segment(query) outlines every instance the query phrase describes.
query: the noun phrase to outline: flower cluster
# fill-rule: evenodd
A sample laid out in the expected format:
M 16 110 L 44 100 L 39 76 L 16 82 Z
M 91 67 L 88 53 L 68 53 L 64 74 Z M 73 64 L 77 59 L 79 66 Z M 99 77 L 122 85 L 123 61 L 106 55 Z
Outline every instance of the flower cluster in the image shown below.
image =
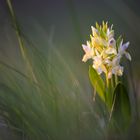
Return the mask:
M 96 28 L 92 26 L 91 28 L 92 30 L 92 35 L 90 35 L 90 40 L 89 42 L 88 40 L 86 45 L 82 45 L 84 52 L 85 50 L 85 54 L 83 57 L 82 61 L 86 62 L 88 59 L 92 59 L 93 61 L 93 68 L 99 73 L 97 74 L 105 73 L 108 79 L 110 79 L 111 78 L 113 74 L 118 76 L 122 76 L 123 72 L 123 66 L 120 65 L 120 61 L 123 55 L 125 55 L 127 59 L 131 60 L 131 56 L 130 55 L 127 51 L 128 45 L 129 47 L 129 42 L 123 44 L 123 40 L 121 37 L 121 36 L 116 40 L 115 41 L 114 34 L 113 26 L 109 27 L 107 21 L 105 24 L 103 21 L 102 25 L 98 25 L 98 23 L 96 23 Z

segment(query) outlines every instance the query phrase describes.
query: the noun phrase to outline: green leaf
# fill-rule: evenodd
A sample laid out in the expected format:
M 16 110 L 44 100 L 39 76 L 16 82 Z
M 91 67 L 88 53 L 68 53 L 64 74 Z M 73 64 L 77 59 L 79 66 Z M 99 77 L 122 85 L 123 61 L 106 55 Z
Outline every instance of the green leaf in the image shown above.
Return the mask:
M 91 67 L 93 66 L 89 66 L 89 77 L 93 87 L 94 87 L 94 90 L 95 88 L 100 98 L 104 101 L 105 101 L 105 87 L 104 83 L 102 79 L 98 74 L 94 68 Z
M 118 84 L 115 89 L 114 92 L 114 106 L 112 114 L 112 118 L 114 122 L 114 123 L 117 127 L 118 128 L 122 131 L 122 130 L 126 130 L 130 124 L 131 118 L 131 109 L 130 102 L 129 98 L 128 93 L 125 88 L 125 87 L 122 83 L 118 83 Z

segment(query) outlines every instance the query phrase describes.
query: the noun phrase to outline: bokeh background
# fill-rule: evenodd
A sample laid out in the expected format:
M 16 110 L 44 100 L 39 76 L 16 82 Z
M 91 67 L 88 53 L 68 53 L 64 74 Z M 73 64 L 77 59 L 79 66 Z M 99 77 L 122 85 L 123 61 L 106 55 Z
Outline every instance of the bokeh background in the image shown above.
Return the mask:
M 120 34 L 124 37 L 124 42 L 130 41 L 129 51 L 132 57 L 131 68 L 131 72 L 127 62 L 126 64 L 125 71 L 128 75 L 131 80 L 133 80 L 134 86 L 137 92 L 137 98 L 139 101 L 140 81 L 140 61 L 139 63 L 140 55 L 140 1 L 138 0 L 12 0 L 13 7 L 15 11 L 17 19 L 25 36 L 32 42 L 33 42 L 38 49 L 46 55 L 50 55 L 51 61 L 55 62 L 56 67 L 65 74 L 60 76 L 64 80 L 59 81 L 60 86 L 64 86 L 65 81 L 68 83 L 66 75 L 66 71 L 72 72 L 76 78 L 75 84 L 79 84 L 82 88 L 84 93 L 82 96 L 87 98 L 85 100 L 93 99 L 91 93 L 90 95 L 91 88 L 89 88 L 88 67 L 89 64 L 86 64 L 81 61 L 84 53 L 80 44 L 84 44 L 88 40 L 91 33 L 91 25 L 95 26 L 95 22 L 109 21 L 107 22 L 114 25 L 115 35 L 117 38 Z M 21 71 L 23 70 L 23 66 L 21 62 L 20 51 L 18 45 L 16 36 L 14 31 L 5 0 L 0 0 L 0 60 L 5 62 L 16 68 Z M 63 67 L 61 67 L 55 58 L 51 50 L 54 50 L 61 60 L 66 65 Z M 52 45 L 46 45 L 50 43 Z

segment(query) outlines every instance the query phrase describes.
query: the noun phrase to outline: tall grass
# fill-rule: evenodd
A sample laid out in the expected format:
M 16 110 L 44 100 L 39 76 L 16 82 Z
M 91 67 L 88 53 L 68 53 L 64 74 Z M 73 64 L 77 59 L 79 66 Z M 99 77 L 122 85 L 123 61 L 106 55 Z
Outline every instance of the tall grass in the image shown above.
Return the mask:
M 97 123 L 96 119 L 100 119 L 99 117 L 92 108 L 92 104 L 87 104 L 82 95 L 84 91 L 83 90 L 78 80 L 69 67 L 59 52 L 54 47 L 53 43 L 48 40 L 48 46 L 51 46 L 51 52 L 52 56 L 44 56 L 32 43 L 27 40 L 22 32 L 18 23 L 10 0 L 7 0 L 7 3 L 12 21 L 14 29 L 17 39 L 21 53 L 23 59 L 24 73 L 21 72 L 14 67 L 1 61 L 0 64 L 1 65 L 0 74 L 1 79 L 0 84 L 0 99 L 1 115 L 7 120 L 7 124 L 20 130 L 20 134 L 24 136 L 24 139 L 39 140 L 61 140 L 65 139 L 69 140 L 86 139 L 90 139 L 98 137 L 101 132 L 102 125 Z M 25 44 L 28 44 L 28 48 L 27 48 Z M 48 62 L 49 59 L 52 62 Z M 96 124 L 96 128 L 94 127 Z
M 14 12 L 11 2 L 11 0 L 7 0 L 7 3 L 11 17 L 14 28 L 13 32 L 15 32 L 23 60 L 22 64 L 25 68 L 21 71 L 7 63 L 0 61 L 0 105 L 1 115 L 5 118 L 6 122 L 10 129 L 16 128 L 15 131 L 22 139 L 27 140 L 86 140 L 107 139 L 111 139 L 112 135 L 109 135 L 107 124 L 107 120 L 108 114 L 103 104 L 101 104 L 100 99 L 96 98 L 96 102 L 93 102 L 91 98 L 85 96 L 85 94 L 92 94 L 83 89 L 79 80 L 65 60 L 63 56 L 56 48 L 52 41 L 48 37 L 46 46 L 51 49 L 47 52 L 45 56 L 44 53 L 37 49 L 35 45 L 27 39 L 21 30 Z

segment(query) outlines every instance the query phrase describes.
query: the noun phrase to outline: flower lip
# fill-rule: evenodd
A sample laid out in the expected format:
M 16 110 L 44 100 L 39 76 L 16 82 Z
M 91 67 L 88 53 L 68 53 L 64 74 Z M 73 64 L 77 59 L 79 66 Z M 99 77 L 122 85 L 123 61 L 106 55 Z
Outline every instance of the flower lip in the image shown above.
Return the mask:
M 109 45 L 114 45 L 115 43 L 115 39 L 113 37 L 110 41 L 109 39 Z

